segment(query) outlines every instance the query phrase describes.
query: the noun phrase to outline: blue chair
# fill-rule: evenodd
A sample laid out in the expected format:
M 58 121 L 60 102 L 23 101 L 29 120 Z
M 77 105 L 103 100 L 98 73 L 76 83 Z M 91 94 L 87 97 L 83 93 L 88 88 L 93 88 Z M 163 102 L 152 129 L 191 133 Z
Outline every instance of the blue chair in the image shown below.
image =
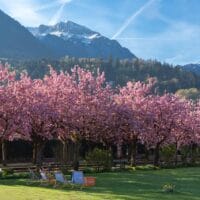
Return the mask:
M 72 183 L 75 184 L 84 185 L 84 175 L 82 171 L 73 171 L 72 174 Z
M 65 177 L 64 176 L 62 172 L 55 172 L 55 176 L 56 182 L 60 183 L 65 184 L 69 183 Z

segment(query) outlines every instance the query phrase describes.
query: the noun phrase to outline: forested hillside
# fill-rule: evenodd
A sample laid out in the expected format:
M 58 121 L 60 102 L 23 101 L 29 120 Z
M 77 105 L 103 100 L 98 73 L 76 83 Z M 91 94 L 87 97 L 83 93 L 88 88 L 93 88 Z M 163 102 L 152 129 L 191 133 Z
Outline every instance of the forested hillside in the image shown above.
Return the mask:
M 175 92 L 180 89 L 200 88 L 200 76 L 191 72 L 188 72 L 179 67 L 175 67 L 170 65 L 166 63 L 162 63 L 155 60 L 148 60 L 146 61 L 141 59 L 125 60 L 112 59 L 106 60 L 97 59 L 81 58 L 80 59 L 74 58 L 66 57 L 58 61 L 54 60 L 23 61 L 9 60 L 8 63 L 19 72 L 26 70 L 32 78 L 41 78 L 47 73 L 49 69 L 48 65 L 53 66 L 57 71 L 64 70 L 62 71 L 69 70 L 76 65 L 94 71 L 94 72 L 99 68 L 100 70 L 105 72 L 107 81 L 114 85 L 124 85 L 128 81 L 139 81 L 137 80 L 146 81 L 150 77 L 156 77 L 157 81 L 156 87 L 158 92 L 162 93 L 166 91 L 169 92 Z

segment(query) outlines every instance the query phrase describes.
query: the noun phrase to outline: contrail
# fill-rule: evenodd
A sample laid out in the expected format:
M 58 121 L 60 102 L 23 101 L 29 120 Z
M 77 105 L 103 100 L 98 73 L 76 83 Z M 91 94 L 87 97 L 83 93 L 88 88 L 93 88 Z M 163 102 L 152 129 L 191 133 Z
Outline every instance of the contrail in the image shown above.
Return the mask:
M 73 0 L 59 0 L 46 4 L 42 5 L 34 10 L 37 11 L 35 12 L 45 10 L 50 8 L 54 8 L 53 7 L 65 4 L 70 2 Z
M 62 4 L 61 6 L 51 19 L 49 22 L 49 25 L 54 25 L 58 22 L 61 17 L 63 11 L 66 4 Z
M 49 22 L 49 25 L 54 25 L 58 22 L 62 15 L 64 8 L 66 4 L 72 1 L 73 0 L 60 0 L 59 3 L 60 1 L 61 5 L 60 7 L 54 15 Z
M 36 12 L 45 10 L 51 8 L 55 7 L 56 6 L 60 5 L 60 2 L 58 1 L 53 2 L 48 4 L 45 4 L 35 9 Z
M 145 4 L 137 11 L 127 19 L 120 29 L 113 35 L 112 39 L 114 39 L 120 35 L 128 26 L 135 18 L 143 12 L 146 8 L 152 4 L 155 0 L 151 0 L 149 1 Z

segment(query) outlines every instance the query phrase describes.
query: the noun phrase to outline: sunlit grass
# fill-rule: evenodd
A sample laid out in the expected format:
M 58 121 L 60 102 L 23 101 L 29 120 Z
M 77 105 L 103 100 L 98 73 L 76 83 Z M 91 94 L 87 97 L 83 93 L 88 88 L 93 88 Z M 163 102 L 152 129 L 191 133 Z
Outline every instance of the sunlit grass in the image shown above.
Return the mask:
M 69 200 L 99 200 L 114 199 L 118 200 L 122 199 L 127 200 L 152 200 L 156 199 L 163 200 L 173 199 L 178 200 L 200 200 L 200 168 L 188 168 L 186 169 L 170 169 L 150 171 L 137 171 L 130 173 L 126 172 L 120 173 L 110 173 L 94 174 L 97 178 L 97 184 L 95 187 L 80 189 L 63 188 L 43 187 L 38 185 L 30 186 L 26 184 L 27 180 L 22 179 L 16 180 L 0 180 L 0 200 Z M 162 193 L 162 186 L 167 183 L 175 184 L 175 192 L 170 194 L 171 193 Z

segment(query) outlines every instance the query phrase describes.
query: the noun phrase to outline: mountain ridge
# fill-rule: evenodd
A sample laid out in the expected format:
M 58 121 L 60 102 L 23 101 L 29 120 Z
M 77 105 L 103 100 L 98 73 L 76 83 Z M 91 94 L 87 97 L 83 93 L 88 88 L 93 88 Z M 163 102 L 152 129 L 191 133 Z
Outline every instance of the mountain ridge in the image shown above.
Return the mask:
M 0 57 L 11 58 L 34 58 L 32 59 L 47 57 L 52 57 L 53 55 L 51 51 L 43 44 L 34 37 L 27 29 L 14 19 L 9 16 L 1 10 L 0 11 L 0 26 L 4 28 L 0 28 L 0 44 L 1 42 L 0 49 Z
M 124 59 L 132 59 L 137 57 L 127 48 L 121 46 L 116 40 L 112 40 L 104 36 L 99 33 L 88 28 L 86 26 L 80 25 L 71 21 L 64 22 L 60 22 L 52 26 L 45 25 L 41 25 L 38 27 L 29 27 L 27 28 L 23 26 L 17 21 L 5 13 L 0 9 L 0 26 L 3 28 L 0 28 L 0 58 L 13 59 L 43 59 L 41 58 L 59 59 L 63 57 L 68 56 L 80 58 L 82 57 L 89 58 L 96 58 L 107 59 L 111 57 L 115 58 Z
M 195 63 L 197 64 L 191 63 L 189 64 L 188 64 L 181 66 L 182 69 L 186 71 L 192 72 L 197 74 L 200 75 L 200 63 Z
M 126 58 L 131 59 L 137 57 L 126 48 L 121 46 L 116 40 L 112 40 L 104 36 L 99 33 L 88 28 L 86 26 L 80 25 L 71 21 L 65 22 L 60 22 L 52 26 L 45 25 L 41 25 L 38 27 L 27 27 L 30 32 L 37 38 L 41 41 L 49 48 L 53 50 L 54 49 L 58 57 L 62 57 L 66 55 L 70 56 L 81 57 L 109 58 L 111 56 L 114 58 L 124 59 Z

